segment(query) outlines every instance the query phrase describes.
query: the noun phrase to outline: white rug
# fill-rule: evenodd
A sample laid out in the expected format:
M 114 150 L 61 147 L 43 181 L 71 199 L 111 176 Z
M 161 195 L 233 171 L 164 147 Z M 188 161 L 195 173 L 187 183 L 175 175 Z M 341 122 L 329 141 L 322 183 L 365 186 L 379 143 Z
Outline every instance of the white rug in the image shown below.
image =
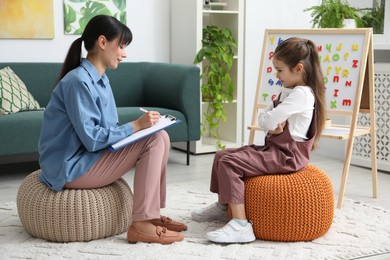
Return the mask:
M 282 243 L 257 240 L 253 243 L 241 245 L 221 245 L 210 243 L 204 236 L 206 232 L 221 227 L 223 223 L 198 223 L 191 220 L 190 213 L 193 209 L 205 206 L 215 201 L 216 197 L 208 191 L 208 186 L 201 183 L 191 182 L 193 183 L 182 183 L 168 186 L 168 196 L 167 207 L 161 213 L 184 222 L 190 227 L 185 233 L 185 241 L 165 246 L 161 245 L 140 243 L 134 244 L 127 243 L 125 234 L 84 243 L 75 242 L 71 243 L 54 243 L 31 237 L 24 229 L 19 220 L 15 202 L 0 204 L 0 259 L 141 259 L 263 259 L 355 259 L 365 256 L 389 253 L 390 258 L 390 210 L 346 199 L 342 209 L 336 209 L 333 223 L 331 228 L 324 236 L 309 242 Z

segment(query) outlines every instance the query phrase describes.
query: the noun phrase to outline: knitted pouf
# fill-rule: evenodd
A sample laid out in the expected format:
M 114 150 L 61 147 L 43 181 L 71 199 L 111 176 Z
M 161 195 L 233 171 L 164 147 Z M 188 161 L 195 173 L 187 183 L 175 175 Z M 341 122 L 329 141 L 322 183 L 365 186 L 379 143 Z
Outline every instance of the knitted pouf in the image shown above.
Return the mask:
M 106 237 L 126 232 L 132 220 L 133 193 L 127 183 L 122 178 L 105 187 L 93 189 L 65 189 L 59 192 L 56 192 L 48 188 L 38 180 L 39 169 L 26 177 L 23 181 L 17 193 L 17 209 L 22 224 L 29 234 L 35 237 L 41 238 L 50 241 L 62 242 L 87 241 Z
M 266 175 L 245 179 L 245 205 L 247 218 L 253 222 L 253 227 L 256 238 L 261 240 L 284 241 L 309 241 L 324 235 L 329 229 L 332 223 L 334 212 L 334 199 L 332 183 L 327 175 L 315 166 L 308 165 L 305 169 L 291 174 L 275 175 Z

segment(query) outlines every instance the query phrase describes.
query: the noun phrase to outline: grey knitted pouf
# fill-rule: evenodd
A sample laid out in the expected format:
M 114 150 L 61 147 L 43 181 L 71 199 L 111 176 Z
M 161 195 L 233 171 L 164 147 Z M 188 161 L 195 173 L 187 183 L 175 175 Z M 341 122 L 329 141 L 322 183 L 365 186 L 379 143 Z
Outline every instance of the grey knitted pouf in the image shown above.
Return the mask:
M 50 241 L 62 242 L 87 241 L 98 239 L 122 233 L 126 231 L 131 224 L 132 219 L 133 195 L 131 189 L 124 179 L 120 179 L 105 187 L 93 189 L 65 189 L 59 192 L 55 192 L 47 187 L 39 181 L 38 176 L 41 170 L 37 170 L 26 177 L 19 188 L 17 195 L 17 209 L 22 224 L 29 234 L 35 237 L 44 239 Z

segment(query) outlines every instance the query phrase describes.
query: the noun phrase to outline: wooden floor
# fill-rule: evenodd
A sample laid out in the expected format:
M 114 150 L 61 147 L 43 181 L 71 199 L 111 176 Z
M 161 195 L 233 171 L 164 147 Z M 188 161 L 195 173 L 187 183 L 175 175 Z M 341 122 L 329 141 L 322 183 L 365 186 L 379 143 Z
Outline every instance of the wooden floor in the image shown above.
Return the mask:
M 346 191 L 344 197 L 355 200 L 377 205 L 390 210 L 390 173 L 378 172 L 378 198 L 373 198 L 372 186 L 371 169 L 351 165 L 349 173 Z M 185 153 L 172 149 L 169 157 L 167 183 L 173 183 L 184 182 L 194 180 L 203 180 L 205 185 L 209 186 L 210 170 L 214 154 L 191 155 L 191 164 L 187 167 Z M 20 184 L 24 177 L 39 167 L 36 163 L 26 163 L 28 164 L 10 165 L 0 165 L 0 202 L 16 201 L 16 195 Z M 323 157 L 313 152 L 312 157 L 311 164 L 316 165 L 329 175 L 333 185 L 336 198 L 338 194 L 343 166 L 343 161 L 340 161 Z M 390 259 L 390 254 L 366 258 L 364 259 L 377 260 Z M 133 175 L 133 171 L 131 171 L 123 177 L 130 183 L 132 183 Z

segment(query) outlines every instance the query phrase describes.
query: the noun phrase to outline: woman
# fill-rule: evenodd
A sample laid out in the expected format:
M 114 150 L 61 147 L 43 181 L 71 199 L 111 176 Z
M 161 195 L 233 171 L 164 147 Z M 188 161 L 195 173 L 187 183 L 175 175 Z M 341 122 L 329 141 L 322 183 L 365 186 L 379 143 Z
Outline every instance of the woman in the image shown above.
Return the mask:
M 165 244 L 183 240 L 184 236 L 179 232 L 188 229 L 185 225 L 160 215 L 160 208 L 165 207 L 166 191 L 166 172 L 170 141 L 166 131 L 161 131 L 151 136 L 138 141 L 114 153 L 107 151 L 110 145 L 140 130 L 154 125 L 160 119 L 160 114 L 155 111 L 149 111 L 136 120 L 122 125 L 118 125 L 118 117 L 114 97 L 105 70 L 117 68 L 119 64 L 126 56 L 125 48 L 132 42 L 132 34 L 129 28 L 112 16 L 100 15 L 91 19 L 80 38 L 76 39 L 72 44 L 67 55 L 57 84 L 45 111 L 39 143 L 40 163 L 41 169 L 40 180 L 50 188 L 59 192 L 62 188 L 75 189 L 89 189 L 103 187 L 116 181 L 135 166 L 133 209 L 132 224 L 128 230 L 128 241 L 133 243 L 138 241 Z M 87 57 L 81 59 L 82 42 L 87 52 Z

